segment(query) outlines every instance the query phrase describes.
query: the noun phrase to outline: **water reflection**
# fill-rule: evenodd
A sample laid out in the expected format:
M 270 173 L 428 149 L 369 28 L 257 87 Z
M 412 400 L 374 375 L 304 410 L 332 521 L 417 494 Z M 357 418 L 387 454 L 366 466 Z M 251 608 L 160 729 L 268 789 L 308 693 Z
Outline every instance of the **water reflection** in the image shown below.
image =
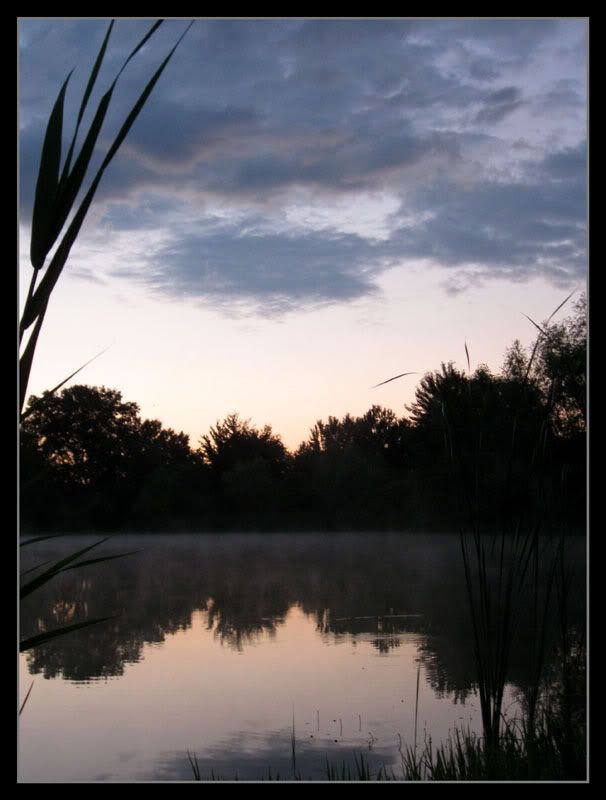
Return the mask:
M 291 730 L 277 730 L 270 733 L 238 733 L 196 757 L 202 780 L 266 780 L 270 779 L 327 781 L 327 760 L 338 773 L 345 767 L 352 777 L 356 777 L 356 763 L 360 764 L 361 757 L 374 777 L 381 769 L 390 776 L 402 778 L 402 771 L 399 755 L 392 746 L 381 745 L 362 735 L 335 741 L 326 736 L 320 738 L 303 730 L 296 739 L 294 766 L 293 765 Z M 162 754 L 158 759 L 152 779 L 160 781 L 173 780 L 180 781 L 192 779 L 192 769 L 186 753 L 176 752 Z
M 418 634 L 418 654 L 434 691 L 463 701 L 473 689 L 473 654 L 458 538 L 450 535 L 250 535 L 132 536 L 116 539 L 111 548 L 104 544 L 104 552 L 139 549 L 138 555 L 64 573 L 22 603 L 21 632 L 23 637 L 81 618 L 119 614 L 119 618 L 53 641 L 26 654 L 30 673 L 82 682 L 122 675 L 126 664 L 139 661 L 145 643 L 163 643 L 165 637 L 190 627 L 194 611 L 204 610 L 207 628 L 220 643 L 241 653 L 265 636 L 273 636 L 295 604 L 315 620 L 317 631 L 328 643 L 365 637 L 380 656 L 399 648 L 404 634 Z M 23 551 L 22 569 L 78 548 L 81 537 L 38 544 Z M 510 669 L 512 682 L 523 685 L 525 680 L 524 647 L 519 646 Z M 584 592 L 582 581 L 578 581 L 571 615 L 584 616 Z M 583 573 L 584 545 L 580 540 L 570 558 L 580 577 Z M 518 632 L 521 644 L 531 633 L 522 626 Z

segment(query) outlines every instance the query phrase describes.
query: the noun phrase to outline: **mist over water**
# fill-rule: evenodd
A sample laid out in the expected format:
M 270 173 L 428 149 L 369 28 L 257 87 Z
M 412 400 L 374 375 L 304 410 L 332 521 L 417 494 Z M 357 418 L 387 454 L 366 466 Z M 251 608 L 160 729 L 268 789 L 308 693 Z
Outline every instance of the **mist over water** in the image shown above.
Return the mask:
M 196 752 L 202 775 L 256 780 L 279 771 L 281 778 L 292 776 L 293 720 L 296 767 L 306 779 L 326 779 L 325 760 L 351 762 L 362 753 L 377 768 L 382 764 L 398 773 L 402 744 L 414 745 L 415 689 L 419 669 L 418 739 L 444 740 L 456 724 L 482 729 L 474 677 L 473 650 L 458 534 L 318 534 L 124 535 L 102 545 L 103 554 L 137 550 L 134 556 L 63 573 L 21 604 L 21 637 L 87 617 L 118 615 L 115 619 L 52 641 L 21 656 L 20 698 L 34 679 L 34 688 L 20 722 L 20 777 L 24 780 L 192 780 L 187 751 Z M 526 680 L 524 606 L 520 597 L 515 653 L 509 670 L 505 712 L 514 715 Z M 23 549 L 21 570 L 77 549 L 96 537 L 68 537 Z M 575 573 L 571 618 L 584 618 L 584 538 L 571 541 L 568 562 Z

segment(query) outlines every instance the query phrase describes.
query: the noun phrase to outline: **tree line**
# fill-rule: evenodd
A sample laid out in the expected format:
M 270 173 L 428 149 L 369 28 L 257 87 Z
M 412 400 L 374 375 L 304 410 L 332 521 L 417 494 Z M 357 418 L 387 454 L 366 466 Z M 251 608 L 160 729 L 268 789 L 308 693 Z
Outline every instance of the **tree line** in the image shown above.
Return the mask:
M 269 424 L 259 428 L 235 412 L 220 420 L 192 448 L 188 436 L 165 427 L 157 420 L 141 419 L 139 405 L 124 400 L 119 390 L 79 385 L 29 398 L 20 426 L 20 474 L 21 528 L 27 530 L 175 530 L 400 529 L 418 526 L 454 526 L 460 518 L 495 526 L 547 517 L 582 524 L 585 512 L 586 408 L 586 302 L 582 295 L 571 316 L 560 323 L 543 324 L 529 352 L 516 340 L 507 349 L 502 367 L 496 375 L 485 364 L 467 372 L 450 363 L 424 375 L 416 389 L 414 400 L 403 415 L 374 404 L 364 415 L 318 420 L 303 443 L 291 453 Z

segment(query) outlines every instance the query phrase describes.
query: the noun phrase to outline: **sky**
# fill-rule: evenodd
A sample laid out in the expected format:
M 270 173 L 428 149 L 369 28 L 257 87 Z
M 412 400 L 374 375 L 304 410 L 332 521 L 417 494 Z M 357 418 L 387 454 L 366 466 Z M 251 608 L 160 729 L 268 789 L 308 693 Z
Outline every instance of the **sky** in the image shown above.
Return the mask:
M 234 411 L 258 426 L 269 424 L 291 450 L 304 440 L 317 419 L 363 413 L 376 403 L 404 415 L 422 375 L 449 361 L 467 370 L 466 344 L 473 369 L 483 362 L 498 372 L 506 349 L 516 337 L 529 346 L 536 330 L 522 314 L 544 321 L 571 291 L 584 292 L 587 279 L 587 19 L 372 19 L 199 19 L 187 32 L 101 182 L 89 214 L 50 300 L 28 388 L 40 395 L 101 351 L 105 351 L 71 381 L 113 388 L 140 405 L 141 415 L 188 434 L 193 447 L 212 425 Z M 22 304 L 32 272 L 29 256 L 32 204 L 45 125 L 61 85 L 74 66 L 66 97 L 63 154 L 68 149 L 82 94 L 110 19 L 20 18 L 18 23 L 20 248 L 19 283 Z M 190 21 L 167 19 L 121 74 L 94 157 L 92 176 L 142 89 Z M 153 20 L 120 18 L 115 24 L 91 102 L 93 109 Z M 377 388 L 370 387 L 401 372 L 417 373 Z

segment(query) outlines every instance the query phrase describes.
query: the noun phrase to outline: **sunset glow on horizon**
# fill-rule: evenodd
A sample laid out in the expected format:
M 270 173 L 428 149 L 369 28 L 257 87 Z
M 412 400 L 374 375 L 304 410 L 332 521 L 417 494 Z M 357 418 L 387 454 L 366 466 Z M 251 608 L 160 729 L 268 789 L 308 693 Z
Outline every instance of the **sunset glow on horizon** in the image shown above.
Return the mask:
M 577 292 L 555 319 L 567 317 L 587 281 L 587 19 L 281 19 L 198 19 L 185 37 L 106 174 L 49 305 L 32 369 L 30 395 L 50 389 L 101 350 L 109 348 L 71 381 L 118 389 L 125 400 L 139 403 L 142 416 L 188 434 L 193 447 L 210 426 L 234 411 L 258 426 L 269 424 L 291 450 L 300 445 L 317 419 L 363 414 L 375 403 L 403 415 L 423 374 L 450 360 L 467 371 L 466 344 L 473 369 L 484 362 L 498 372 L 507 346 L 517 337 L 528 347 L 537 331 L 523 315 L 544 321 L 571 291 Z M 32 270 L 29 259 L 32 202 L 45 126 L 58 91 L 69 71 L 76 66 L 67 94 L 66 117 L 71 122 L 110 20 L 19 18 L 20 297 L 23 305 Z M 95 158 L 97 166 L 140 92 L 188 23 L 168 19 L 121 75 Z M 151 20 L 122 19 L 115 24 L 92 103 L 93 109 Z M 417 373 L 377 388 L 370 387 L 404 371 Z M 64 155 L 74 129 L 67 124 Z

